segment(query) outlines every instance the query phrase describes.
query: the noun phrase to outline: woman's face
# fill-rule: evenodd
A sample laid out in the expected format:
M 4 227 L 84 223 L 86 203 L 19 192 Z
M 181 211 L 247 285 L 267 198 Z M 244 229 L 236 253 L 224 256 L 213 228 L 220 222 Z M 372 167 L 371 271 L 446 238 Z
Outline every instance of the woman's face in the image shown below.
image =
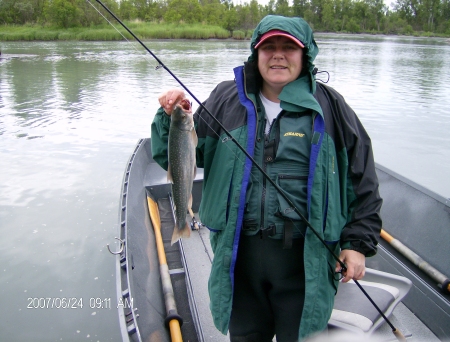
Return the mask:
M 290 39 L 282 36 L 274 36 L 263 42 L 258 48 L 258 68 L 263 80 L 263 90 L 268 87 L 271 90 L 279 94 L 284 86 L 298 78 L 302 70 L 303 49 Z

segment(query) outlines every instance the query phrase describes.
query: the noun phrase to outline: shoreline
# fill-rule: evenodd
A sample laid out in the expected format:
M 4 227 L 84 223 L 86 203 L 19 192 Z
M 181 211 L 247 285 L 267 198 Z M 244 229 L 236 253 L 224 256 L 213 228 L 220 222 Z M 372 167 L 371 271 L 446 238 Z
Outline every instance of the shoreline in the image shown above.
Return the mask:
M 125 39 L 134 39 L 125 29 L 103 24 L 95 27 L 79 27 L 67 28 L 43 27 L 39 25 L 24 25 L 20 26 L 10 25 L 0 25 L 0 42 L 21 41 L 40 41 L 44 42 L 49 41 L 119 41 Z M 172 40 L 176 39 L 191 40 L 250 40 L 252 34 L 252 30 L 243 31 L 239 30 L 231 32 L 219 26 L 215 26 L 199 24 L 190 25 L 186 24 L 175 25 L 173 24 L 166 24 L 127 22 L 126 24 L 134 34 L 143 40 Z M 450 35 L 436 34 L 429 32 L 415 32 L 411 35 L 397 34 L 388 34 L 380 32 L 363 32 L 359 33 L 343 32 L 327 32 L 315 31 L 314 34 L 318 36 L 323 35 L 349 36 L 356 37 L 387 37 L 430 38 L 438 38 L 449 39 Z

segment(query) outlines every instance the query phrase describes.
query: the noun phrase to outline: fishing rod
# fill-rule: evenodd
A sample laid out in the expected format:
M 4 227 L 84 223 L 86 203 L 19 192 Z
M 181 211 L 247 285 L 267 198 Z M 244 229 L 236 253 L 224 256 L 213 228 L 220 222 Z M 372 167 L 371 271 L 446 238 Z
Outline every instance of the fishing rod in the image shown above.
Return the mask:
M 214 121 L 245 155 L 262 174 L 264 178 L 268 181 L 293 209 L 296 214 L 303 220 L 306 225 L 320 241 L 323 245 L 330 253 L 334 259 L 338 262 L 341 268 L 340 273 L 347 272 L 347 265 L 334 253 L 317 231 L 293 203 L 289 197 L 284 192 L 269 176 L 247 151 L 232 135 L 224 126 L 205 106 L 171 70 L 145 45 L 120 19 L 106 6 L 99 0 L 94 0 L 99 4 L 137 41 L 159 64 L 156 69 L 164 68 L 178 83 L 198 104 Z M 406 341 L 406 340 L 400 331 L 396 329 L 369 295 L 362 287 L 357 280 L 353 280 L 391 328 L 392 331 L 399 341 Z M 86 0 L 90 2 L 92 0 Z
M 99 4 L 124 28 L 141 44 L 144 48 L 159 64 L 156 68 L 157 69 L 163 68 L 179 83 L 182 88 L 186 90 L 199 105 L 219 126 L 228 137 L 229 139 L 233 141 L 236 145 L 262 174 L 266 179 L 287 202 L 305 223 L 313 232 L 331 254 L 336 261 L 341 265 L 341 272 L 345 272 L 348 268 L 331 249 L 326 243 L 316 230 L 298 209 L 283 191 L 270 177 L 245 149 L 232 135 L 224 126 L 205 106 L 183 83 L 139 38 L 108 8 L 99 0 L 94 0 Z

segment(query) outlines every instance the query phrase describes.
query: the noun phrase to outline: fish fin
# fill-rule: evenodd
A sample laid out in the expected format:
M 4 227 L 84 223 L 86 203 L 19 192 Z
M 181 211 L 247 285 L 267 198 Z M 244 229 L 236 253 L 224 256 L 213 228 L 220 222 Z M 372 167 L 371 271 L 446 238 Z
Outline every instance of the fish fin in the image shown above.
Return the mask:
M 179 230 L 177 225 L 175 225 L 173 232 L 172 238 L 171 241 L 171 245 L 172 245 L 177 242 L 180 238 L 181 237 L 180 234 Z
M 197 147 L 198 143 L 198 137 L 194 128 L 191 131 L 192 139 L 194 143 L 194 146 Z
M 191 217 L 191 218 L 195 218 L 195 216 L 191 208 L 188 209 L 188 210 Z
M 192 207 L 193 197 L 191 193 L 190 196 L 188 200 L 188 210 L 192 217 L 194 216 L 192 211 Z
M 185 226 L 181 230 L 179 229 L 177 224 L 175 224 L 175 225 L 172 237 L 171 244 L 172 245 L 177 242 L 180 238 L 189 238 L 191 230 L 189 225 L 186 221 L 185 223 Z
M 181 237 L 185 238 L 189 238 L 191 234 L 191 229 L 189 223 L 186 222 L 185 226 L 180 233 L 181 233 Z
M 167 181 L 173 184 L 173 179 L 171 169 L 170 163 L 168 166 L 167 175 Z
M 194 166 L 193 179 L 195 179 L 197 171 L 197 168 L 195 164 Z

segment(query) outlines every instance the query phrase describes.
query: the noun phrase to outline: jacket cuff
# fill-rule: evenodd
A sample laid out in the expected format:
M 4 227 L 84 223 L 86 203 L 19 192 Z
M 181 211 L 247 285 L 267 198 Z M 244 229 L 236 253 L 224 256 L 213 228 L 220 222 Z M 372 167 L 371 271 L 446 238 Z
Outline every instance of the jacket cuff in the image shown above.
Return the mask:
M 161 122 L 162 125 L 166 126 L 170 126 L 171 118 L 165 111 L 161 106 L 157 111 L 156 116 L 159 116 L 159 118 Z
M 369 248 L 363 241 L 359 240 L 355 241 L 349 241 L 341 243 L 341 249 L 344 250 L 353 250 L 362 253 L 366 257 L 370 257 L 375 255 L 377 250 L 376 249 Z

